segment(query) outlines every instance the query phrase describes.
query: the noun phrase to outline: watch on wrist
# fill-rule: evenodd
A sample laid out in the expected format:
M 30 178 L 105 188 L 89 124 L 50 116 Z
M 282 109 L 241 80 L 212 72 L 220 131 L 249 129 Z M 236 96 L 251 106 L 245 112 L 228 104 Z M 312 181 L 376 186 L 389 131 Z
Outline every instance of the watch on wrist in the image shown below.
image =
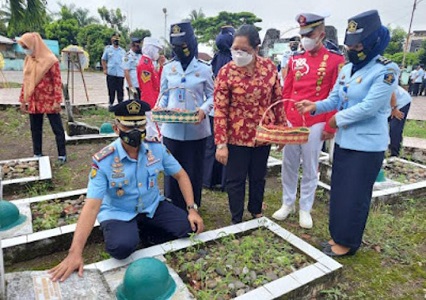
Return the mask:
M 218 146 L 217 144 L 217 149 L 219 149 L 219 150 L 224 148 L 227 147 L 227 144 L 219 144 Z
M 192 209 L 193 209 L 198 212 L 198 205 L 195 203 L 192 204 L 187 206 L 187 210 L 188 212 Z

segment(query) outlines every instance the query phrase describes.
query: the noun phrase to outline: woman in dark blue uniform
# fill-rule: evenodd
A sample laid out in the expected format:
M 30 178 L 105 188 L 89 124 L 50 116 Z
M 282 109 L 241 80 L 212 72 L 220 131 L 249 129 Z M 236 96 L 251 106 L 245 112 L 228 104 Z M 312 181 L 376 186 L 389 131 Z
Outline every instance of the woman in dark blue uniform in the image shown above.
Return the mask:
M 297 106 L 300 112 L 310 111 L 317 115 L 337 108 L 338 112 L 329 122 L 332 127 L 338 128 L 335 147 L 331 183 L 329 229 L 332 240 L 322 243 L 324 253 L 330 256 L 353 255 L 360 247 L 364 230 L 368 216 L 374 182 L 380 170 L 389 139 L 387 119 L 391 112 L 390 101 L 391 96 L 397 85 L 399 70 L 396 64 L 380 56 L 388 45 L 390 38 L 388 29 L 382 25 L 377 10 L 372 10 L 360 14 L 349 19 L 345 39 L 350 63 L 343 67 L 338 77 L 336 85 L 327 99 L 319 102 L 302 101 Z

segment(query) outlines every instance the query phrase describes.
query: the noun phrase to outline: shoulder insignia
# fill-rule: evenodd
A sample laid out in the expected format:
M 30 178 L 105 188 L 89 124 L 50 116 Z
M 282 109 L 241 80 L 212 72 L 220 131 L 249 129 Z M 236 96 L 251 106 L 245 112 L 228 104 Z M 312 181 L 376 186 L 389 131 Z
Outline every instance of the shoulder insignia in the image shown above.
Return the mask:
M 99 162 L 111 154 L 115 151 L 115 148 L 112 146 L 108 146 L 102 149 L 102 150 L 98 152 L 94 155 L 93 156 L 94 159 Z
M 149 71 L 143 70 L 140 76 L 141 76 L 142 81 L 145 83 L 146 83 L 151 80 L 151 73 Z
M 303 51 L 299 51 L 293 52 L 291 56 L 296 56 L 301 55 L 305 53 L 305 50 L 301 50 Z
M 384 75 L 384 79 L 383 82 L 389 85 L 392 85 L 395 81 L 395 74 L 393 72 L 389 72 Z
M 376 61 L 381 64 L 386 65 L 392 62 L 393 61 L 383 56 L 380 56 Z
M 338 67 L 338 71 L 339 73 L 345 64 L 344 62 L 343 62 L 339 64 Z
M 198 61 L 199 62 L 204 64 L 208 66 L 212 65 L 208 62 L 201 59 L 197 59 Z

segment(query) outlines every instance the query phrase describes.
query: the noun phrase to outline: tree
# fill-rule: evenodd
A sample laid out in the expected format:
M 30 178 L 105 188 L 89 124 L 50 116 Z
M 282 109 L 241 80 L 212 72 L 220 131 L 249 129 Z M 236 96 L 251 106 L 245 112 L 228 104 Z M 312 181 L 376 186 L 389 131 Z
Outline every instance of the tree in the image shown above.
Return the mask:
M 220 28 L 225 25 L 231 25 L 237 28 L 244 24 L 250 24 L 254 25 L 255 23 L 262 22 L 262 20 L 252 13 L 248 12 L 244 12 L 232 13 L 223 11 L 219 13 L 219 15 L 214 17 L 200 18 L 192 22 L 194 29 L 199 41 L 205 43 L 210 43 L 215 40 L 216 35 L 220 32 Z M 262 28 L 257 27 L 258 31 Z
M 385 51 L 386 54 L 392 55 L 403 51 L 403 45 L 404 45 L 407 34 L 401 27 L 396 27 L 395 29 L 389 28 L 390 34 L 391 34 L 391 38 L 388 46 Z
M 45 26 L 46 37 L 49 39 L 57 40 L 59 44 L 60 50 L 69 45 L 73 44 L 77 44 L 77 40 L 76 38 L 79 31 L 79 26 L 77 20 L 73 18 L 69 19 L 63 19 L 55 21 L 50 23 Z
M 426 41 L 423 41 L 422 43 L 421 50 L 420 48 L 418 52 L 417 52 L 419 60 L 419 64 L 420 63 L 426 66 Z
M 8 24 L 8 34 L 12 36 L 21 34 L 28 31 L 35 31 L 39 32 L 43 35 L 43 28 L 46 21 L 46 14 L 45 5 L 48 3 L 44 0 L 9 0 L 5 2 L 9 5 L 10 18 Z
M 91 24 L 79 30 L 77 36 L 77 40 L 78 44 L 84 48 L 89 54 L 90 58 L 90 66 L 95 67 L 100 60 L 106 45 L 109 44 L 111 36 L 114 32 L 114 30 L 103 25 L 97 24 Z
M 196 10 L 195 9 L 190 12 L 189 17 L 189 21 L 193 22 L 194 21 L 195 21 L 199 19 L 205 18 L 205 15 L 201 8 L 198 11 Z
M 76 8 L 75 4 L 68 4 L 70 5 L 59 3 L 60 7 L 60 11 L 57 15 L 62 19 L 76 19 L 80 28 L 88 25 L 90 24 L 99 23 L 98 19 L 92 16 L 90 16 L 90 12 L 88 9 L 84 8 Z
M 116 10 L 112 9 L 109 10 L 104 6 L 100 8 L 98 8 L 98 12 L 103 22 L 111 28 L 117 31 L 122 32 L 124 28 L 125 30 L 124 22 L 126 21 L 126 17 L 122 14 L 120 9 L 118 7 Z
M 419 63 L 419 57 L 418 53 L 412 53 L 410 52 L 406 54 L 405 66 L 414 65 L 415 65 Z M 403 57 L 404 53 L 402 52 L 397 52 L 399 53 L 391 54 L 385 53 L 384 56 L 390 59 L 397 64 L 400 65 L 402 64 Z
M 150 30 L 142 29 L 137 28 L 130 33 L 130 37 L 134 37 L 141 38 L 142 41 L 145 37 L 150 37 L 151 35 L 151 34 Z

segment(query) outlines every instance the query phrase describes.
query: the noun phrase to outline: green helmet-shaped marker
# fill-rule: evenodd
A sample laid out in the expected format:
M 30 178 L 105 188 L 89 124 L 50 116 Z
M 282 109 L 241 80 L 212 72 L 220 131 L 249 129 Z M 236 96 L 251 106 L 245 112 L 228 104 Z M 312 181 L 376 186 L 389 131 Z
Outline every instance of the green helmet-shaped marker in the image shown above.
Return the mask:
M 165 264 L 159 260 L 154 258 L 142 258 L 132 263 L 126 271 L 122 284 L 117 288 L 116 297 L 119 300 L 137 300 L 141 299 L 148 300 L 165 300 L 170 298 L 176 290 L 176 284 L 170 275 Z
M 107 122 L 105 123 L 103 123 L 100 128 L 100 134 L 109 134 L 114 133 L 114 131 L 111 123 Z
M 23 223 L 26 219 L 26 216 L 22 215 L 20 215 L 19 211 L 15 204 L 12 203 L 8 201 L 2 200 L 0 200 L 0 231 L 4 231 L 12 228 Z

